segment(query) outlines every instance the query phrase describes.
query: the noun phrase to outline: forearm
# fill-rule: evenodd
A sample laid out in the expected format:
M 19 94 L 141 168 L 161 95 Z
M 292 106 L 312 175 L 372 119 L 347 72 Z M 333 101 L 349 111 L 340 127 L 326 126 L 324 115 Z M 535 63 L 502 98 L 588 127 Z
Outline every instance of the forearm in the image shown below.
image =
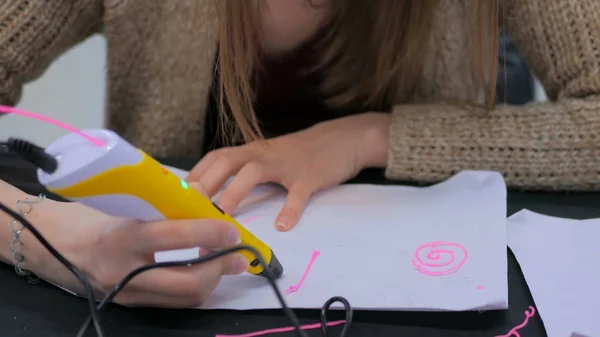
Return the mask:
M 388 178 L 432 183 L 441 181 L 462 170 L 489 170 L 503 173 L 508 187 L 524 189 L 565 190 L 600 190 L 600 144 L 597 139 L 600 128 L 600 98 L 591 97 L 586 99 L 573 99 L 556 102 L 535 103 L 524 106 L 504 106 L 490 112 L 469 110 L 465 107 L 438 104 L 397 106 L 394 112 L 390 132 L 390 146 L 386 174 Z
M 389 133 L 391 117 L 389 113 L 371 112 L 364 114 L 363 119 L 364 117 L 362 132 L 363 132 L 361 148 L 359 152 L 361 158 L 359 159 L 363 168 L 386 168 L 389 148 Z

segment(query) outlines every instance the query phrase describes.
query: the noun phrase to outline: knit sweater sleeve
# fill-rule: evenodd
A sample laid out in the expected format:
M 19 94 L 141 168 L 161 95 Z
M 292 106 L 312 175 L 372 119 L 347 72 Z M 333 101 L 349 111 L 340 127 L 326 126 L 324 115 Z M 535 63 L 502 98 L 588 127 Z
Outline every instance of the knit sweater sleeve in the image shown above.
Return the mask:
M 387 178 L 425 182 L 438 182 L 461 170 L 490 170 L 503 173 L 508 187 L 520 189 L 563 190 L 600 190 L 600 0 L 503 0 L 506 24 L 520 51 L 542 83 L 549 97 L 549 101 L 531 103 L 524 106 L 500 106 L 484 116 L 464 107 L 449 105 L 403 105 L 394 107 L 390 129 L 390 142 L 386 172 Z
M 52 61 L 72 46 L 93 34 L 100 31 L 102 26 L 102 0 L 97 0 L 9 0 L 0 2 L 0 104 L 13 105 L 19 101 L 24 84 L 37 78 L 44 72 Z

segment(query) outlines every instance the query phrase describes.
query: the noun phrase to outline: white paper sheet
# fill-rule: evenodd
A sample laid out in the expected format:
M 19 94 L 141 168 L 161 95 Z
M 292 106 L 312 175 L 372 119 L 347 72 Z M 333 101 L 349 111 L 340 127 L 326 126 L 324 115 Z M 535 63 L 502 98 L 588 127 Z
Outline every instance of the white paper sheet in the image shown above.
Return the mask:
M 438 185 L 424 188 L 395 186 L 351 185 L 339 186 L 317 194 L 311 200 L 300 222 L 294 230 L 283 234 L 275 230 L 273 223 L 284 201 L 285 191 L 269 185 L 258 186 L 242 204 L 234 216 L 247 228 L 272 248 L 285 268 L 284 274 L 278 281 L 279 290 L 283 291 L 300 280 L 315 249 L 321 251 L 302 287 L 295 292 L 283 296 L 291 308 L 320 308 L 331 296 L 345 296 L 355 309 L 430 311 L 453 311 L 506 309 L 508 305 L 506 239 L 506 188 L 501 175 L 491 172 L 465 171 Z M 236 276 L 226 276 L 202 308 L 207 309 L 270 309 L 281 307 L 268 283 L 261 277 L 245 274 Z M 446 249 L 455 254 L 455 261 L 450 263 L 449 255 L 441 252 L 439 261 L 426 260 L 427 253 L 435 254 L 431 247 L 426 247 L 419 256 L 426 262 L 448 264 L 442 268 L 430 268 L 439 273 L 454 271 L 440 276 L 425 275 L 415 265 L 415 253 L 419 246 L 433 242 L 447 242 L 461 245 L 466 251 L 451 245 L 437 244 L 437 249 Z M 187 176 L 187 171 L 165 166 L 182 179 Z
M 244 226 L 272 248 L 286 270 L 278 282 L 281 292 L 300 281 L 314 250 L 319 250 L 320 254 L 301 288 L 296 292 L 284 295 L 289 306 L 296 308 L 320 308 L 331 296 L 345 296 L 356 309 L 389 310 L 457 311 L 473 310 L 506 309 L 508 304 L 506 237 L 506 189 L 502 176 L 495 172 L 463 172 L 440 184 L 424 188 L 395 186 L 351 185 L 338 186 L 319 193 L 312 198 L 299 223 L 292 231 L 283 233 L 274 228 L 275 219 L 284 202 L 285 191 L 276 187 L 262 186 L 254 190 L 234 215 Z M 204 309 L 259 309 L 280 308 L 279 304 L 267 281 L 261 277 L 244 274 L 236 276 L 226 276 L 204 305 Z M 458 267 L 455 272 L 440 276 L 430 276 L 419 271 L 414 265 L 415 253 L 419 246 L 435 242 L 448 242 L 462 245 L 468 253 L 454 246 L 438 244 L 437 249 L 448 249 L 454 253 L 456 261 L 443 268 L 432 268 L 438 272 Z M 427 262 L 426 255 L 434 249 L 426 246 L 419 256 Z M 449 256 L 442 253 L 437 263 L 449 263 Z
M 524 210 L 508 218 L 508 242 L 520 265 L 535 302 L 538 311 L 543 321 L 549 337 L 561 337 L 576 336 L 595 337 L 600 336 L 600 311 L 598 307 L 600 300 L 600 248 L 597 241 L 600 236 L 600 219 L 581 220 L 565 219 L 547 216 Z
M 594 333 L 594 334 L 587 332 L 589 333 L 579 331 L 578 332 L 574 332 L 569 336 L 572 337 L 596 337 L 600 336 L 598 333 Z

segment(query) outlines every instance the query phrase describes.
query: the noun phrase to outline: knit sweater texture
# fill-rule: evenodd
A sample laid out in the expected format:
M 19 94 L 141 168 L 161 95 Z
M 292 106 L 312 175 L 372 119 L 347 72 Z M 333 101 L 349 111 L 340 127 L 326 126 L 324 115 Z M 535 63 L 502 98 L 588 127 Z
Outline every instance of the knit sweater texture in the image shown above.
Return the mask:
M 509 187 L 524 189 L 600 191 L 600 0 L 502 0 L 505 27 L 547 92 L 549 102 L 535 102 L 522 106 L 500 106 L 488 113 L 457 105 L 440 103 L 444 100 L 469 100 L 474 87 L 468 76 L 466 38 L 471 28 L 465 18 L 470 10 L 470 0 L 439 0 L 423 78 L 415 94 L 414 104 L 401 104 L 393 108 L 390 128 L 388 160 L 385 172 L 388 178 L 429 183 L 441 181 L 462 170 L 491 170 L 503 173 Z M 39 77 L 56 58 L 73 46 L 94 34 L 103 34 L 107 41 L 107 90 L 106 113 L 107 125 L 135 145 L 155 156 L 184 157 L 201 157 L 207 100 L 214 70 L 218 24 L 211 0 L 9 0 L 0 2 L 0 103 L 14 105 L 19 101 L 24 84 Z

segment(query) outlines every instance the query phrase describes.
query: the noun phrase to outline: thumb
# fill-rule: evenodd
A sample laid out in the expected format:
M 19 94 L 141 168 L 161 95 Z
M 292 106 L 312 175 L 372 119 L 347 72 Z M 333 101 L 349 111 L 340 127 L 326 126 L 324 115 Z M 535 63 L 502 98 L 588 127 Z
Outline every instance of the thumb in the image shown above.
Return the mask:
M 278 216 L 275 225 L 277 230 L 282 231 L 287 231 L 293 228 L 299 220 L 301 215 L 305 208 L 312 193 L 311 189 L 300 183 L 295 184 L 289 189 L 287 197 L 281 212 Z

